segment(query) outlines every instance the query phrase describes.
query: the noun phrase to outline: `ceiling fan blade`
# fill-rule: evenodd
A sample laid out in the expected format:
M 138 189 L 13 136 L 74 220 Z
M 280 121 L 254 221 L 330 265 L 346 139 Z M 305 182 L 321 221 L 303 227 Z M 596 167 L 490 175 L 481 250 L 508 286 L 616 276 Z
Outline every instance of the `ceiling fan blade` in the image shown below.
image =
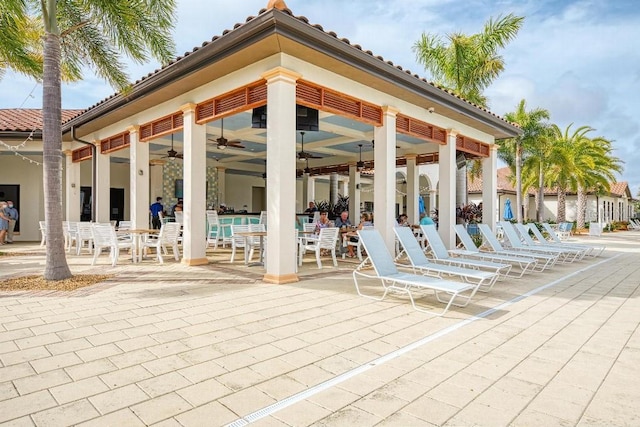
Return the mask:
M 229 141 L 228 143 L 227 141 L 227 147 L 237 148 L 239 149 L 243 149 L 246 147 L 242 145 L 241 144 L 239 141 L 237 142 L 235 142 Z

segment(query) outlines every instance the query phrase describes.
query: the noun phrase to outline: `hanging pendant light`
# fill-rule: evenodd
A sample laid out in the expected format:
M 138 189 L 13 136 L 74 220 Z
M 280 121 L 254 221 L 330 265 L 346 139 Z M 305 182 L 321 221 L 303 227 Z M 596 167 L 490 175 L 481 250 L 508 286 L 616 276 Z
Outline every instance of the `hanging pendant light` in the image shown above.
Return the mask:
M 362 144 L 358 144 L 359 148 L 359 160 L 356 165 L 358 171 L 362 171 L 364 169 L 365 165 L 365 164 L 362 160 Z

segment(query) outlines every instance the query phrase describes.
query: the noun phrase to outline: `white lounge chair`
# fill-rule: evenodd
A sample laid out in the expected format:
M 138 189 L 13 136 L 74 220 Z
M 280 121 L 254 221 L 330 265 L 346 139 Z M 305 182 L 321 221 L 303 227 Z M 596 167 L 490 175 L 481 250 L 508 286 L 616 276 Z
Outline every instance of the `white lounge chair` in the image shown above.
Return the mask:
M 336 248 L 339 232 L 339 228 L 331 227 L 329 228 L 322 228 L 317 236 L 307 236 L 304 243 L 301 243 L 299 247 L 299 265 L 301 266 L 304 255 L 306 251 L 311 251 L 315 252 L 316 259 L 319 270 L 322 268 L 321 257 L 321 251 L 326 250 L 330 251 L 334 267 L 337 267 Z
M 534 241 L 530 234 L 530 228 L 522 224 L 515 224 L 513 225 L 519 234 L 523 242 L 526 247 L 539 247 L 559 251 L 563 258 L 563 262 L 573 262 L 577 260 L 581 260 L 587 252 L 583 249 L 572 248 L 568 246 L 560 247 L 556 245 L 552 245 L 545 241 Z
M 442 278 L 443 275 L 454 276 L 460 277 L 461 281 L 473 284 L 478 286 L 479 290 L 487 292 L 492 288 L 499 276 L 496 272 L 481 271 L 481 270 L 455 266 L 437 264 L 427 259 L 421 247 L 412 230 L 408 227 L 395 227 L 394 231 L 403 249 L 401 254 L 406 254 L 412 268 L 419 271 L 424 274 Z
M 533 234 L 537 241 L 539 243 L 551 246 L 552 247 L 569 248 L 574 250 L 578 250 L 582 251 L 582 255 L 581 259 L 585 256 L 590 256 L 594 252 L 594 248 L 586 245 L 582 245 L 563 243 L 558 243 L 550 241 L 544 238 L 544 237 L 538 228 L 534 223 L 529 223 L 524 226 Z
M 524 251 L 530 254 L 542 254 L 556 258 L 554 263 L 560 260 L 565 263 L 567 254 L 561 250 L 537 246 L 532 247 L 525 244 L 520 236 L 511 222 L 503 221 L 499 223 L 502 228 L 507 241 L 510 247 L 506 250 Z
M 483 236 L 485 241 L 489 246 L 493 252 L 506 256 L 519 257 L 523 257 L 527 259 L 535 259 L 537 263 L 533 271 L 543 271 L 554 266 L 558 257 L 557 255 L 551 255 L 533 251 L 517 250 L 506 250 L 497 239 L 487 224 L 479 224 L 479 228 Z
M 602 252 L 606 249 L 606 245 L 586 245 L 569 242 L 562 241 L 560 238 L 551 227 L 548 223 L 543 223 L 542 226 L 547 232 L 552 241 L 553 242 L 558 244 L 576 246 L 584 246 L 592 249 L 588 254 L 590 256 L 596 257 L 602 254 Z
M 486 251 L 481 251 L 480 248 L 476 247 L 473 241 L 462 224 L 458 224 L 453 227 L 455 232 L 465 248 L 463 249 L 456 249 L 449 251 L 460 256 L 469 256 L 497 262 L 505 263 L 518 267 L 518 273 L 510 274 L 510 277 L 521 278 L 525 273 L 543 270 L 535 270 L 538 266 L 538 261 L 532 257 L 528 257 L 523 254 L 513 255 L 514 254 Z M 479 228 L 484 224 L 478 224 Z
M 475 252 L 467 256 L 464 254 L 458 254 L 454 257 L 450 256 L 449 252 L 442 241 L 434 225 L 423 225 L 421 228 L 425 237 L 426 243 L 425 250 L 430 251 L 434 262 L 442 263 L 448 265 L 459 266 L 469 268 L 475 268 L 494 272 L 506 277 L 508 276 L 513 266 L 509 263 L 503 262 L 495 262 L 487 258 L 479 258 Z
M 368 256 L 353 273 L 354 284 L 359 295 L 368 298 L 381 301 L 390 293 L 404 294 L 408 296 L 414 308 L 418 311 L 439 316 L 444 315 L 452 305 L 463 307 L 467 305 L 477 290 L 477 286 L 467 283 L 452 281 L 405 272 L 401 272 L 397 267 L 382 238 L 378 231 L 374 230 L 363 230 L 357 231 Z M 437 312 L 416 306 L 414 292 L 425 292 L 434 292 L 438 301 L 447 304 L 441 312 Z M 376 279 L 380 281 L 384 290 L 381 296 L 368 295 L 361 292 L 360 279 Z M 462 299 L 461 303 L 453 302 L 458 296 Z M 370 273 L 369 266 L 373 267 L 375 274 Z M 441 295 L 446 295 L 449 299 L 442 299 Z

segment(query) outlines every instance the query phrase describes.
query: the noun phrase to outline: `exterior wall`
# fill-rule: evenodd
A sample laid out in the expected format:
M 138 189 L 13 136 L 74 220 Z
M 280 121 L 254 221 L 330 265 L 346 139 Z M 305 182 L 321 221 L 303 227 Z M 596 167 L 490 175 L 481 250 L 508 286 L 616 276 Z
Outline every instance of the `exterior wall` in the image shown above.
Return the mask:
M 265 180 L 260 177 L 249 176 L 245 175 L 227 174 L 225 179 L 226 187 L 225 191 L 226 197 L 225 204 L 229 207 L 233 207 L 236 211 L 242 209 L 245 204 L 249 212 L 254 212 L 256 211 L 252 204 L 252 187 L 265 187 Z

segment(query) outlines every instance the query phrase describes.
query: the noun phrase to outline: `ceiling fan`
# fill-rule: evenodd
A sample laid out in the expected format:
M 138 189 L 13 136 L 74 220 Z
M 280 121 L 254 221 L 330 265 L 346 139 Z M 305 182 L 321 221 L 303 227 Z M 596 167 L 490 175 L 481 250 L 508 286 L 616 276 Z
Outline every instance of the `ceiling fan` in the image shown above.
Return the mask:
M 309 160 L 307 157 L 306 162 L 306 167 L 303 169 L 296 169 L 296 177 L 301 177 L 305 174 L 309 175 L 311 172 L 311 170 L 309 166 Z
M 178 153 L 174 148 L 174 136 L 172 133 L 171 138 L 171 149 L 167 151 L 167 155 L 162 157 L 164 158 L 175 159 L 183 159 L 183 155 L 182 153 Z
M 304 151 L 304 137 L 305 133 L 306 132 L 302 131 L 300 132 L 301 138 L 301 151 L 297 153 L 297 157 L 300 162 L 310 159 L 317 159 L 322 158 L 322 157 L 314 155 L 314 154 L 307 152 Z
M 221 122 L 221 137 L 214 139 L 209 139 L 209 140 L 217 143 L 217 149 L 223 150 L 228 147 L 242 149 L 246 148 L 241 144 L 241 141 L 239 139 L 229 140 L 224 137 L 224 120 L 222 117 Z

